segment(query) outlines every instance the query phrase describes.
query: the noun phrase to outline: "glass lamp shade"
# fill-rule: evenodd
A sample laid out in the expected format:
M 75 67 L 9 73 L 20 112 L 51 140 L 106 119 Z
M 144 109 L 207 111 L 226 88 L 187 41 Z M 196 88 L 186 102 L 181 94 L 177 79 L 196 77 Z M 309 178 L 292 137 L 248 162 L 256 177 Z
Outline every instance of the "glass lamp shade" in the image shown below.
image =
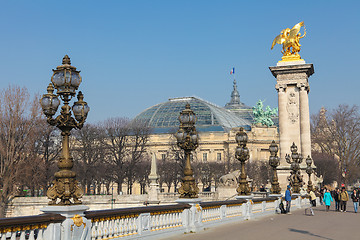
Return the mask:
M 78 88 L 81 82 L 80 71 L 77 71 L 75 67 L 71 66 L 70 58 L 66 55 L 63 59 L 62 65 L 57 67 L 54 71 L 53 69 L 54 74 L 51 78 L 51 80 L 55 87 L 58 91 L 58 94 L 65 95 L 69 95 L 74 96 L 75 92 Z
M 311 166 L 312 160 L 309 155 L 306 160 L 306 162 L 307 166 Z
M 59 94 L 64 93 L 69 93 L 70 95 L 74 95 L 76 90 L 77 90 L 81 82 L 81 78 L 78 71 L 71 69 L 63 69 L 59 70 L 54 70 L 53 69 L 54 73 L 51 79 L 55 87 L 58 91 Z
M 189 119 L 189 115 L 185 113 L 181 113 L 180 117 L 179 118 L 180 122 L 183 124 L 188 124 L 190 120 Z
M 81 91 L 78 94 L 78 101 L 74 103 L 73 107 L 72 108 L 75 118 L 77 121 L 81 121 L 85 119 L 86 119 L 87 115 L 90 110 L 90 109 L 86 102 L 84 101 L 83 100 L 83 95 Z
M 242 127 L 240 130 L 241 131 L 237 133 L 235 138 L 237 142 L 238 143 L 243 145 L 247 143 L 248 139 L 248 137 L 246 133 L 244 131 Z
M 237 147 L 236 150 L 236 156 L 240 156 L 242 152 L 242 148 L 241 147 Z
M 278 147 L 275 142 L 274 140 L 273 140 L 269 148 L 270 153 L 275 153 L 275 155 L 278 151 Z
M 275 156 L 270 156 L 269 161 L 270 166 L 275 167 L 276 167 L 280 164 L 279 157 Z
M 198 137 L 196 133 L 192 133 L 190 137 L 191 137 L 191 140 L 193 143 L 197 143 L 198 139 Z
M 180 114 L 179 119 L 180 123 L 186 126 L 193 125 L 195 124 L 196 120 L 197 119 L 195 114 L 190 108 L 190 104 L 186 104 L 185 108 Z
M 292 153 L 297 152 L 297 147 L 294 142 L 291 147 L 291 151 Z
M 185 134 L 183 129 L 179 129 L 176 134 L 177 141 L 181 142 L 184 141 L 185 137 Z
M 42 107 L 43 111 L 46 116 L 52 116 L 56 113 L 58 108 L 60 104 L 60 102 L 56 95 L 54 94 L 53 93 L 54 89 L 51 83 L 48 87 L 47 89 L 48 93 L 43 95 L 44 96 L 40 99 L 40 103 Z

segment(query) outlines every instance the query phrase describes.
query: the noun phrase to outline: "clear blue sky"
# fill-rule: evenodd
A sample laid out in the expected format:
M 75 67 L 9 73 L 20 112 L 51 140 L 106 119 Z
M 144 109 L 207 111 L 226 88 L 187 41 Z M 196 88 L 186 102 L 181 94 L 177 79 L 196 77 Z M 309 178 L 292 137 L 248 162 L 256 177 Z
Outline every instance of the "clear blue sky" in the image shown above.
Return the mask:
M 10 84 L 25 86 L 33 93 L 45 94 L 52 73 L 52 69 L 61 64 L 62 57 L 67 54 L 71 57 L 72 65 L 81 70 L 83 81 L 80 86 L 91 109 L 88 118 L 89 122 L 100 121 L 110 117 L 123 116 L 132 118 L 145 109 L 172 97 L 197 96 L 221 106 L 230 100 L 233 78 L 229 73 L 232 67 L 236 68 L 236 77 L 242 102 L 250 106 L 254 106 L 258 99 L 266 100 L 265 104 L 277 108 L 277 94 L 274 87 L 276 81 L 267 67 L 275 66 L 281 57 L 281 46 L 277 45 L 273 51 L 269 50 L 273 40 L 285 27 L 290 27 L 304 20 L 308 35 L 301 41 L 302 47 L 300 54 L 306 62 L 314 64 L 315 73 L 310 79 L 310 112 L 315 113 L 323 106 L 332 109 L 341 103 L 358 104 L 360 99 L 359 59 L 360 53 L 360 1 L 214 1 L 163 1 L 157 0 L 145 1 L 9 1 L 1 0 L 0 5 L 0 89 L 5 88 Z

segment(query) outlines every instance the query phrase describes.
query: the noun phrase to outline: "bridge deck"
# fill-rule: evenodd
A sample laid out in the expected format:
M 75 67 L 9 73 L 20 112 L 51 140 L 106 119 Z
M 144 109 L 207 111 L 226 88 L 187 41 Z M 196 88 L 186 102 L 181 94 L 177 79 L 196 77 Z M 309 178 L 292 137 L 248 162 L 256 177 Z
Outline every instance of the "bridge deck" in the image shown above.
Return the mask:
M 284 214 L 280 214 L 264 217 L 260 219 L 254 219 L 244 222 L 234 223 L 213 227 L 201 232 L 185 234 L 167 239 L 172 240 L 232 240 L 236 239 L 253 240 L 257 240 L 261 239 L 268 240 L 310 240 L 314 239 L 319 240 L 323 239 L 328 240 L 360 240 L 360 234 L 359 230 L 360 226 L 360 213 L 355 214 L 352 201 L 348 201 L 347 208 L 347 212 L 334 212 L 334 203 L 329 212 L 325 211 L 324 204 L 314 208 L 315 216 L 309 216 L 304 214 L 304 209 L 294 210 L 291 215 Z

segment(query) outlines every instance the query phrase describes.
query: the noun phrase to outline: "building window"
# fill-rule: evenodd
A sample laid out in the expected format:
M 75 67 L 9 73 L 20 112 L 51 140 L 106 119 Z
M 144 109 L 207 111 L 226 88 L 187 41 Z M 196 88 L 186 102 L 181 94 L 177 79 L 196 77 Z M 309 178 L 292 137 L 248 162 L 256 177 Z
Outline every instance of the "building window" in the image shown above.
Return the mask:
M 222 160 L 221 157 L 221 153 L 217 153 L 217 161 L 221 161 Z
M 203 153 L 203 162 L 207 162 L 207 153 Z
M 166 154 L 161 154 L 161 158 L 164 162 L 166 158 Z

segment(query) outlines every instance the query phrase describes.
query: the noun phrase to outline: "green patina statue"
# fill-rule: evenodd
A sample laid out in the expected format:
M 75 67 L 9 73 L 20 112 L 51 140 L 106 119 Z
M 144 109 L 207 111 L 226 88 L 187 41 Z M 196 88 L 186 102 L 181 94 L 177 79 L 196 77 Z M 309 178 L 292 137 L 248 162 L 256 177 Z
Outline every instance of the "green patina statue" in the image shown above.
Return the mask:
M 269 127 L 273 125 L 274 125 L 274 123 L 271 118 L 275 116 L 277 116 L 278 110 L 278 108 L 271 109 L 268 105 L 265 110 L 264 112 L 263 107 L 263 103 L 260 99 L 254 107 L 253 106 L 254 124 L 260 124 Z

